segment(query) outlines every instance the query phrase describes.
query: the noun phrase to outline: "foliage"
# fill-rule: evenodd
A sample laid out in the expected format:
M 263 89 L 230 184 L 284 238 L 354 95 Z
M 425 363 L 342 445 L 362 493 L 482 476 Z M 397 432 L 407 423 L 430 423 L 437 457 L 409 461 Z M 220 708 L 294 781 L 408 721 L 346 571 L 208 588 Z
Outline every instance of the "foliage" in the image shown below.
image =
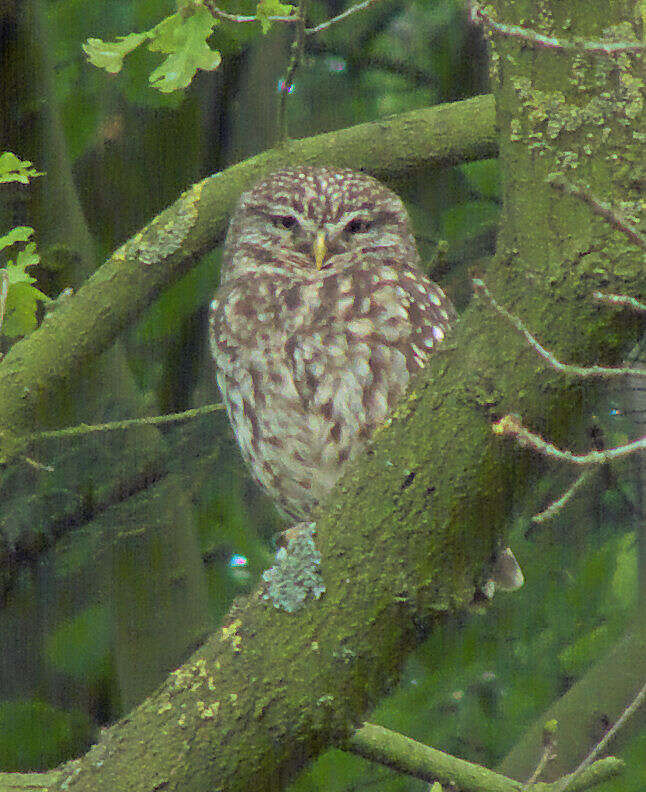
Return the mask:
M 142 33 L 133 33 L 120 37 L 114 42 L 106 42 L 98 38 L 88 38 L 83 49 L 90 63 L 113 74 L 122 70 L 123 58 L 147 40 L 149 50 L 168 56 L 149 76 L 150 85 L 165 93 L 188 87 L 198 69 L 210 71 L 216 69 L 221 64 L 221 53 L 211 49 L 207 42 L 218 22 L 203 6 L 186 5 L 178 12 L 166 18 L 153 28 Z
M 11 339 L 31 332 L 37 325 L 36 314 L 39 301 L 48 303 L 49 297 L 32 285 L 37 280 L 27 272 L 27 268 L 36 265 L 40 259 L 34 242 L 28 242 L 23 249 L 19 249 L 14 260 L 8 260 L 0 274 L 0 334 Z M 0 183 L 17 182 L 28 185 L 30 178 L 43 175 L 35 169 L 30 161 L 22 161 L 11 152 L 4 152 L 0 157 Z M 0 251 L 27 241 L 34 232 L 33 228 L 19 225 L 0 237 Z
M 279 2 L 279 0 L 260 0 L 257 6 L 256 15 L 261 25 L 262 31 L 265 35 L 269 30 L 272 24 L 269 17 L 274 16 L 287 16 L 295 9 L 292 5 Z
M 32 162 L 26 160 L 22 161 L 14 154 L 10 152 L 3 152 L 0 156 L 0 183 L 15 182 L 19 182 L 25 184 L 29 184 L 29 179 L 43 174 L 34 169 Z

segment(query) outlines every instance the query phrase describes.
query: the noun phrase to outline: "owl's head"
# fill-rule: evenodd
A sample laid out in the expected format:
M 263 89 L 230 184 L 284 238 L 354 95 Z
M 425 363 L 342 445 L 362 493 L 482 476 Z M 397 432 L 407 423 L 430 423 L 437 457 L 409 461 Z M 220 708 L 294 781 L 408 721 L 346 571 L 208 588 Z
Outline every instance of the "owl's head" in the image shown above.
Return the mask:
M 349 266 L 361 266 L 396 254 L 396 259 L 415 263 L 418 259 L 413 238 L 409 230 L 407 213 L 400 198 L 373 177 L 346 169 L 338 170 L 321 167 L 304 167 L 281 170 L 268 176 L 241 197 L 231 222 L 226 243 L 223 270 L 223 280 L 240 271 L 246 273 L 253 262 L 266 273 L 281 272 L 315 278 Z

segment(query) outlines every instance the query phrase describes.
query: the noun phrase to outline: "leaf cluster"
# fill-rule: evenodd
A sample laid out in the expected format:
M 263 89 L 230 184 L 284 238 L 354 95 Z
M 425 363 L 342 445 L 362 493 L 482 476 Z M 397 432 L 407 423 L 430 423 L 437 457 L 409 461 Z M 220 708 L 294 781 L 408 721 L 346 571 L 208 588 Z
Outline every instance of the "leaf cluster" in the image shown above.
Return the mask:
M 36 313 L 39 301 L 48 302 L 50 298 L 34 286 L 36 279 L 27 272 L 27 268 L 36 265 L 40 259 L 34 242 L 27 242 L 34 232 L 34 228 L 18 225 L 0 237 L 0 252 L 20 243 L 26 243 L 22 249 L 16 249 L 15 258 L 8 260 L 0 272 L 0 335 L 10 338 L 15 338 L 26 334 L 35 329 L 37 324 Z M 3 152 L 0 156 L 0 183 L 18 182 L 27 185 L 30 179 L 42 174 L 34 168 L 32 162 L 20 159 L 12 152 Z
M 149 76 L 150 85 L 164 93 L 185 88 L 190 84 L 198 69 L 215 71 L 221 63 L 220 51 L 211 49 L 207 42 L 218 22 L 202 4 L 187 3 L 176 13 L 166 18 L 154 27 L 141 33 L 131 33 L 112 42 L 106 42 L 99 38 L 88 38 L 83 49 L 90 63 L 113 74 L 121 70 L 125 56 L 147 41 L 149 50 L 161 53 L 166 56 L 162 62 Z

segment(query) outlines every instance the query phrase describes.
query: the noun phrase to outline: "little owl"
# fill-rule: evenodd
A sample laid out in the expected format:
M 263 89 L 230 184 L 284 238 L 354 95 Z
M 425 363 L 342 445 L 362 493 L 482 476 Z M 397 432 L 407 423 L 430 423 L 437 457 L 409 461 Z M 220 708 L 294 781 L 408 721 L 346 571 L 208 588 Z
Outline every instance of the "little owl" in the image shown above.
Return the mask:
M 228 231 L 223 258 L 220 290 L 210 312 L 210 342 L 217 369 L 217 381 L 235 436 L 254 476 L 287 518 L 297 522 L 310 520 L 313 508 L 327 496 L 346 465 L 361 452 L 375 427 L 382 423 L 404 392 L 413 374 L 421 369 L 436 346 L 441 343 L 457 316 L 444 292 L 423 274 L 403 201 L 374 178 L 350 170 L 304 167 L 275 172 L 241 197 Z

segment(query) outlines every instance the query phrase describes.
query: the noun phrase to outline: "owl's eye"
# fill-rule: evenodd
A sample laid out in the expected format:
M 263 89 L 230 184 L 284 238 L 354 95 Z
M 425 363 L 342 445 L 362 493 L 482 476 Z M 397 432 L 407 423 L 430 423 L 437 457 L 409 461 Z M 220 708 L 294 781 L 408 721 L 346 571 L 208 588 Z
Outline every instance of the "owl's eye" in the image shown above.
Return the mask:
M 297 224 L 296 218 L 290 215 L 277 215 L 270 218 L 276 227 L 281 227 L 286 229 L 290 229 L 294 228 Z
M 355 218 L 350 221 L 346 225 L 344 230 L 348 233 L 353 234 L 360 233 L 364 233 L 368 231 L 371 225 L 369 221 L 359 218 Z

